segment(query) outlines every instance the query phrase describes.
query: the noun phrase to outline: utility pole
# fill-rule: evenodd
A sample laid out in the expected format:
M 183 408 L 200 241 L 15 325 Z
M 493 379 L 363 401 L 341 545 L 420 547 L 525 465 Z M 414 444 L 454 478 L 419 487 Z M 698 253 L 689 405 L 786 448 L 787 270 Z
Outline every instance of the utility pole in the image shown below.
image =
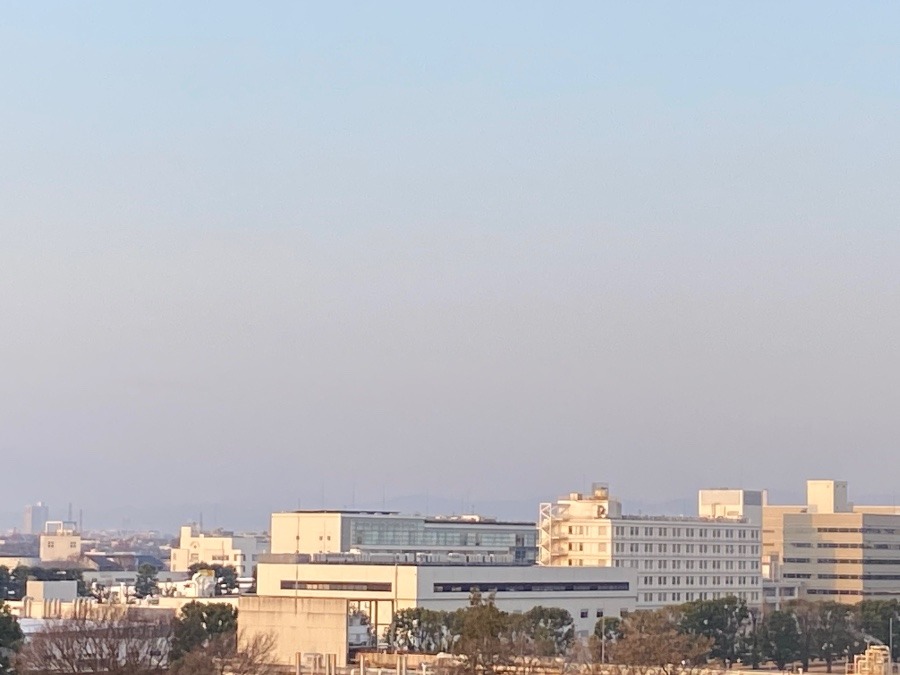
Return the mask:
M 605 625 L 605 612 L 601 610 L 601 664 L 605 664 L 605 646 L 606 642 Z
M 887 648 L 891 650 L 891 675 L 894 675 L 894 616 L 888 619 L 888 644 L 891 646 Z

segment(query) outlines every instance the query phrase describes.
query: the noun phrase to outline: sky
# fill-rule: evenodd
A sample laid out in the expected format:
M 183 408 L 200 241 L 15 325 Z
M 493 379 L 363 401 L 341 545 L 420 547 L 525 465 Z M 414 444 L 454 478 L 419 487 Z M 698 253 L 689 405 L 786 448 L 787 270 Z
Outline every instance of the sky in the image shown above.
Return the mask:
M 700 486 L 748 487 L 800 499 L 806 478 L 847 479 L 853 499 L 897 500 L 894 464 L 900 432 L 900 146 L 900 7 L 895 3 L 514 3 L 7 2 L 0 9 L 0 528 L 19 525 L 24 504 L 44 499 L 59 518 L 71 502 L 89 527 L 176 527 L 190 520 L 234 528 L 264 528 L 272 510 L 376 506 L 535 518 L 539 503 L 603 480 L 634 510 L 662 504 L 689 514 Z

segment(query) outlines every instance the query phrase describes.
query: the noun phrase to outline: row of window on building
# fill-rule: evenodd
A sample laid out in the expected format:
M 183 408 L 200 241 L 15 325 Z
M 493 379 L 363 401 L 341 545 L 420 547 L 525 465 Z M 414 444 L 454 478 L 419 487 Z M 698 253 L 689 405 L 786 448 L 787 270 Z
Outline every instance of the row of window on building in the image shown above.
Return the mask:
M 647 603 L 672 603 L 689 602 L 697 600 L 716 600 L 726 597 L 735 595 L 739 598 L 748 602 L 759 602 L 759 591 L 752 592 L 741 592 L 736 594 L 728 592 L 723 593 L 717 592 L 647 592 L 642 594 L 642 602 Z
M 668 544 L 664 543 L 656 544 L 646 543 L 642 544 L 634 543 L 627 544 L 618 541 L 614 546 L 614 553 L 627 553 L 664 554 L 670 553 L 690 555 L 694 554 L 733 555 L 759 555 L 759 545 L 737 545 L 677 544 Z M 569 551 L 582 550 L 583 543 L 569 543 Z
M 614 535 L 619 536 L 644 537 L 672 537 L 697 538 L 704 539 L 708 538 L 717 539 L 721 538 L 732 539 L 759 539 L 759 531 L 753 527 L 736 528 L 654 527 L 627 526 L 621 525 L 614 527 Z M 578 530 L 586 529 L 582 526 L 569 526 L 569 534 L 587 534 Z
M 656 576 L 647 575 L 642 577 L 643 586 L 649 586 L 654 585 L 654 578 L 656 581 L 656 585 L 663 586 L 697 585 L 702 586 L 710 585 L 715 586 L 732 586 L 736 585 L 741 586 L 754 586 L 760 584 L 760 578 L 755 576 L 737 576 L 729 575 L 721 576 L 717 575 L 711 576 Z

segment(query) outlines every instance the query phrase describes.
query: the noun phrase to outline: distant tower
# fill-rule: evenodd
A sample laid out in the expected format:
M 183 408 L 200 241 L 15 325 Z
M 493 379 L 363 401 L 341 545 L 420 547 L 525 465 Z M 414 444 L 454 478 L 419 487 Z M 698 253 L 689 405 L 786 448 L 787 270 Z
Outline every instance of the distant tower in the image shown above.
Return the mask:
M 45 524 L 49 519 L 49 509 L 44 503 L 39 501 L 35 504 L 26 506 L 24 511 L 23 534 L 39 534 L 43 531 Z

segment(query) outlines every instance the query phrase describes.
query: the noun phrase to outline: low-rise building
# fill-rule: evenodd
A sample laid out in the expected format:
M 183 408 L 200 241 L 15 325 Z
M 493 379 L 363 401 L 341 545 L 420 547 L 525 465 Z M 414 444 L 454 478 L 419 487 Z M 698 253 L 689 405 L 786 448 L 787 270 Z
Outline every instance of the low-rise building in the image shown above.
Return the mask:
M 557 568 L 518 564 L 479 563 L 433 555 L 426 562 L 423 555 L 269 554 L 258 563 L 257 594 L 239 602 L 243 628 L 258 625 L 268 629 L 277 628 L 279 640 L 298 631 L 298 621 L 312 621 L 305 613 L 297 614 L 296 603 L 313 603 L 317 601 L 338 601 L 345 604 L 348 617 L 364 617 L 373 640 L 383 635 L 397 611 L 418 607 L 435 610 L 451 611 L 468 606 L 473 592 L 492 596 L 497 608 L 512 613 L 526 612 L 536 606 L 566 609 L 573 619 L 576 636 L 582 638 L 591 634 L 601 617 L 615 617 L 637 608 L 636 571 L 625 568 Z M 345 640 L 349 618 L 340 623 L 341 636 L 322 637 L 322 642 L 331 644 Z M 340 660 L 346 659 L 346 643 Z M 252 613 L 266 612 L 267 618 Z
M 170 569 L 174 572 L 187 572 L 191 566 L 197 563 L 205 563 L 211 565 L 233 566 L 238 576 L 243 577 L 252 575 L 259 556 L 269 551 L 268 538 L 256 535 L 236 535 L 232 532 L 218 531 L 208 533 L 202 532 L 191 525 L 181 527 L 179 545 L 171 550 Z
M 42 563 L 54 563 L 75 561 L 80 558 L 82 550 L 82 541 L 81 536 L 75 529 L 74 524 L 61 521 L 48 521 L 45 525 L 45 530 L 39 537 L 39 556 Z

